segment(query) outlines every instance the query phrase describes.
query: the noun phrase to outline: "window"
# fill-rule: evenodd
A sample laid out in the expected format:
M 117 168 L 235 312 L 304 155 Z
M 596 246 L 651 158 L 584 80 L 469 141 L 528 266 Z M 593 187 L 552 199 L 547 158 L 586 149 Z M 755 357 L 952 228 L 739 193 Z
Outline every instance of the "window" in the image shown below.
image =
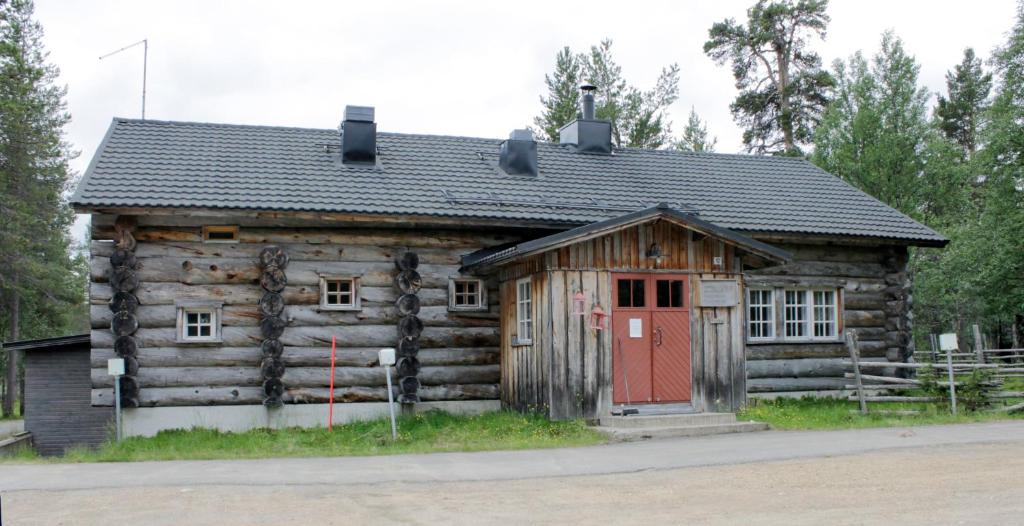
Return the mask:
M 656 305 L 660 308 L 681 308 L 685 305 L 683 280 L 662 280 L 660 279 L 656 281 Z
M 221 342 L 221 323 L 222 303 L 179 303 L 177 307 L 177 342 Z
M 210 225 L 202 227 L 202 237 L 204 242 L 211 243 L 237 243 L 239 240 L 239 227 L 236 225 L 225 225 L 215 226 Z
M 352 277 L 324 276 L 320 276 L 320 287 L 321 297 L 320 308 L 326 310 L 360 310 L 360 301 L 358 293 L 358 278 Z
M 802 338 L 808 336 L 807 323 L 809 317 L 807 297 L 809 291 L 803 290 L 785 290 L 785 305 L 784 316 L 785 336 L 788 338 Z
M 824 290 L 820 291 L 813 291 L 813 338 L 835 338 L 837 334 L 836 325 L 836 292 L 831 290 Z
M 840 298 L 839 290 L 835 288 L 823 289 L 791 289 L 778 287 L 774 288 L 749 288 L 747 296 L 747 337 L 750 342 L 758 342 L 782 340 L 794 341 L 837 340 L 841 332 L 839 324 L 840 314 L 839 306 Z M 777 327 L 776 312 L 781 312 L 782 316 Z
M 532 343 L 532 283 L 530 277 L 516 281 L 516 309 L 517 331 L 516 344 L 526 345 Z
M 774 295 L 772 290 L 756 289 L 750 289 L 748 292 L 748 338 L 752 340 L 763 339 L 773 339 L 775 335 L 774 326 L 775 326 L 774 313 Z
M 483 280 L 470 278 L 451 278 L 449 281 L 449 310 L 456 311 L 484 311 L 488 310 L 488 306 L 486 298 L 486 287 Z
M 621 308 L 640 308 L 645 307 L 645 292 L 646 280 L 642 279 L 618 279 L 617 294 L 617 306 Z

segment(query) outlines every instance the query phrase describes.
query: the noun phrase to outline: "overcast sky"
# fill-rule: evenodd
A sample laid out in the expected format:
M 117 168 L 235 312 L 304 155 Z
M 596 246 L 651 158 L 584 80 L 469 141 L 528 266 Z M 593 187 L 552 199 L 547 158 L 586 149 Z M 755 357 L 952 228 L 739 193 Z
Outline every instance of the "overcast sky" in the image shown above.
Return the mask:
M 342 2 L 80 1 L 37 0 L 37 15 L 47 33 L 44 42 L 69 89 L 68 102 L 72 117 L 67 136 L 81 155 L 72 166 L 83 172 L 113 117 L 141 116 L 142 46 L 99 61 L 99 56 L 144 38 L 149 40 L 146 118 L 330 128 L 338 126 L 345 104 L 375 105 L 380 131 L 460 135 L 501 138 L 514 128 L 527 126 L 540 109 L 538 98 L 544 91 L 544 74 L 553 69 L 555 53 L 564 45 L 582 51 L 606 37 L 614 39 L 613 51 L 627 81 L 644 89 L 651 86 L 663 66 L 677 62 L 681 68 L 680 97 L 670 113 L 678 133 L 691 106 L 707 121 L 722 153 L 742 150 L 741 131 L 733 122 L 728 107 L 735 94 L 730 68 L 716 66 L 701 50 L 711 24 L 729 17 L 743 19 L 752 0 L 728 1 L 607 2 L 525 1 Z M 1015 0 L 931 1 L 887 0 L 833 0 L 828 10 L 832 19 L 826 40 L 815 45 L 827 64 L 860 50 L 875 53 L 883 30 L 893 29 L 921 65 L 921 82 L 933 92 L 944 90 L 944 73 L 960 60 L 963 48 L 971 46 L 985 59 L 1003 40 L 1015 17 Z

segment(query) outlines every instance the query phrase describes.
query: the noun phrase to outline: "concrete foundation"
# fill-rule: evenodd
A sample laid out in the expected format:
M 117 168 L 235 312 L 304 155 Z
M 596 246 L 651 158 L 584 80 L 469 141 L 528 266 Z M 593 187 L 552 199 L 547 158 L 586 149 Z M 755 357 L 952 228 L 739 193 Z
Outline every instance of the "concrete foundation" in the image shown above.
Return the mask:
M 328 404 L 290 404 L 271 410 L 261 405 L 162 407 L 125 409 L 123 415 L 124 436 L 153 436 L 162 430 L 204 428 L 228 432 L 238 432 L 261 428 L 279 429 L 293 427 L 326 427 L 329 411 Z M 368 403 L 343 403 L 334 405 L 333 418 L 334 424 L 379 418 L 388 415 L 388 404 L 383 402 Z M 412 406 L 417 413 L 437 409 L 457 414 L 477 414 L 499 410 L 501 406 L 498 400 L 423 402 Z M 401 414 L 401 407 L 396 405 L 396 413 Z

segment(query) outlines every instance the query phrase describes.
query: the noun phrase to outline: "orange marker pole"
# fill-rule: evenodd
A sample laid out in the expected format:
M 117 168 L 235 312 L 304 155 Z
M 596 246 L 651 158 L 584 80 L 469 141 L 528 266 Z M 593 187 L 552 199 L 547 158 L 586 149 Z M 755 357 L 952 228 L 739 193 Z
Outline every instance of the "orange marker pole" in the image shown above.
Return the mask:
M 333 417 L 333 407 L 335 371 L 336 341 L 336 337 L 332 335 L 331 360 L 329 399 L 329 416 L 328 427 L 329 433 L 332 429 Z

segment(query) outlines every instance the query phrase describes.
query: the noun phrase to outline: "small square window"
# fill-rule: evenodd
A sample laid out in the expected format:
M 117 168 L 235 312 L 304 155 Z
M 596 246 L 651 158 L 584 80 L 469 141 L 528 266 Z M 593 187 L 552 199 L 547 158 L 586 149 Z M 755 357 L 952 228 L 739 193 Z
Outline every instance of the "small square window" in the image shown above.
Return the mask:
M 484 311 L 488 310 L 488 306 L 486 298 L 486 287 L 483 280 L 471 278 L 453 278 L 449 280 L 449 310 L 456 311 Z
M 202 227 L 202 233 L 203 241 L 209 243 L 235 243 L 239 242 L 239 227 L 236 225 L 208 225 Z
M 321 294 L 321 308 L 329 310 L 359 310 L 360 306 L 360 302 L 358 294 L 358 278 L 350 277 L 321 276 L 320 284 Z
M 178 316 L 177 341 L 182 342 L 221 342 L 221 316 L 222 306 L 218 304 L 183 304 L 178 306 Z

